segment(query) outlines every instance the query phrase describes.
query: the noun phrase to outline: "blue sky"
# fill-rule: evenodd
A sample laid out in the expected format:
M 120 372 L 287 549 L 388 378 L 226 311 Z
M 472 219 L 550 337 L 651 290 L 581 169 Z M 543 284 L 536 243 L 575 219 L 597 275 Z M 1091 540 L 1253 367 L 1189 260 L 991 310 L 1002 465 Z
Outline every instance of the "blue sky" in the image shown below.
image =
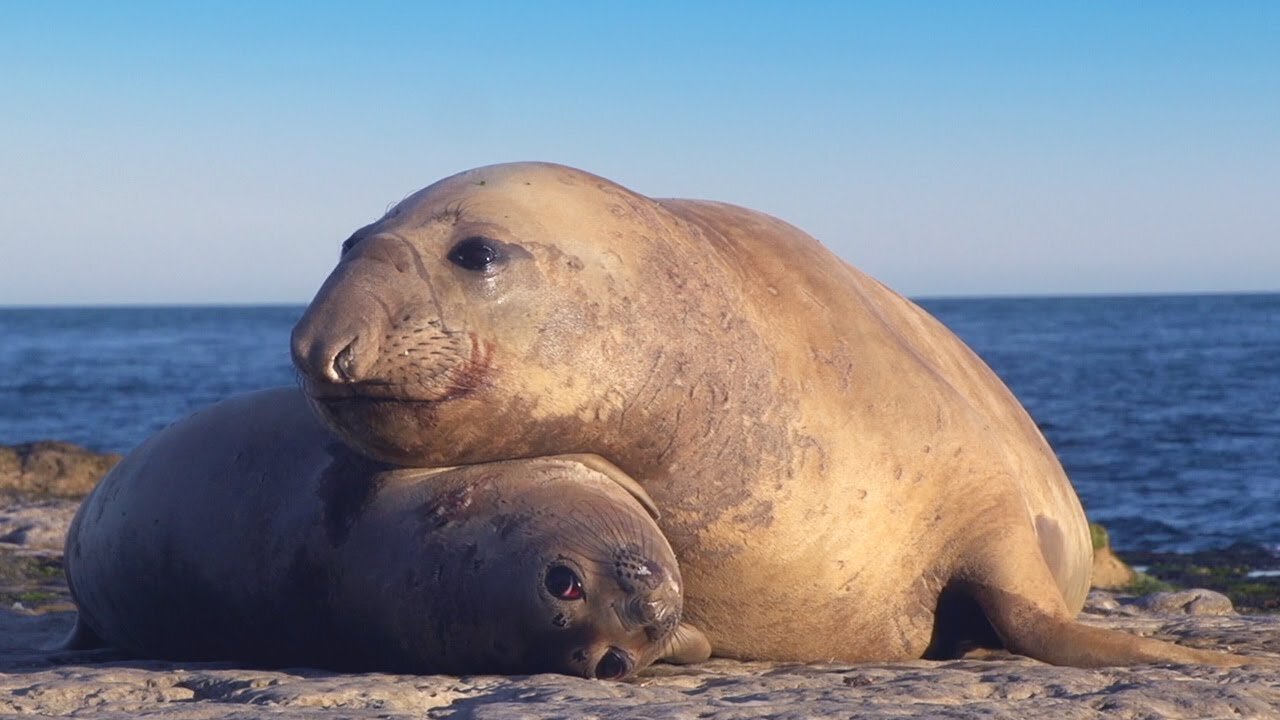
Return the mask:
M 911 296 L 1280 290 L 1280 3 L 657 3 L 124 3 L 4 3 L 0 17 L 0 304 L 307 302 L 326 275 L 346 235 L 416 188 L 468 167 L 511 160 L 548 159 L 602 174 L 648 195 L 712 198 L 763 209 L 806 229 L 848 260 Z

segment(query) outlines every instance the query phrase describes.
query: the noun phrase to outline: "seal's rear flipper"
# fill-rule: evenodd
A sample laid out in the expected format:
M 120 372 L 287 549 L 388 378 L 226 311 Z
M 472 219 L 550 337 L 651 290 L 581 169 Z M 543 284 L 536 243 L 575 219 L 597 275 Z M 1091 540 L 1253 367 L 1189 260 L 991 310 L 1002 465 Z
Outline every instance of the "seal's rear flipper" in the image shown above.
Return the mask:
M 698 663 L 706 661 L 711 656 L 711 646 L 709 641 L 703 633 L 694 626 L 682 623 L 668 641 L 657 661 L 681 665 Z
M 1268 660 L 1186 647 L 1167 642 L 1081 624 L 1072 617 L 1029 528 L 1022 538 L 1018 532 L 1010 533 L 977 554 L 976 563 L 959 578 L 955 589 L 970 596 L 981 610 L 992 628 L 1009 651 L 1056 665 L 1091 667 L 1160 663 L 1202 664 L 1223 667 L 1269 662 Z
M 109 647 L 109 644 L 86 625 L 78 613 L 75 623 L 68 635 L 56 649 L 68 651 L 93 650 Z
M 1033 600 L 994 588 L 979 589 L 979 603 L 983 605 L 993 625 L 1010 651 L 1054 664 L 1082 667 L 1094 667 L 1156 663 L 1202 664 L 1223 667 L 1233 667 L 1263 661 L 1214 651 L 1196 649 L 1118 631 L 1088 626 L 1056 614 Z

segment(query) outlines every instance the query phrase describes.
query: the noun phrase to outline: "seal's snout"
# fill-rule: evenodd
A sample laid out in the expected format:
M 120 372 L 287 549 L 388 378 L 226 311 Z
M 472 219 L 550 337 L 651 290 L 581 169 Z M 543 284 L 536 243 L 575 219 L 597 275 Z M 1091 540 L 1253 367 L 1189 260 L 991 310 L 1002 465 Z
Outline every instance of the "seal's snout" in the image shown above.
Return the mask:
M 682 609 L 682 592 L 677 574 L 667 569 L 662 563 L 642 556 L 634 552 L 627 551 L 620 554 L 615 563 L 615 573 L 620 586 L 628 593 L 628 597 L 617 611 L 625 626 L 643 626 L 650 635 L 656 637 L 664 635 L 675 628 L 679 621 Z
M 644 626 L 651 636 L 656 637 L 664 635 L 679 623 L 682 607 L 682 594 L 678 583 L 672 578 L 668 577 L 665 581 L 645 595 L 633 598 L 630 604 L 629 613 L 636 621 Z
M 357 366 L 357 352 L 355 347 L 360 338 L 355 338 L 336 354 L 330 367 L 331 371 L 330 376 L 335 382 L 353 382 L 359 379 L 359 374 Z
M 615 559 L 614 567 L 615 575 L 619 583 L 626 591 L 643 593 L 659 589 L 672 579 L 672 574 L 660 562 L 646 557 L 631 548 L 618 553 Z
M 381 349 L 379 339 L 385 329 L 385 311 L 368 292 L 350 292 L 350 285 L 369 284 L 372 280 L 352 271 L 348 266 L 340 266 L 339 270 L 327 281 L 293 330 L 291 338 L 291 353 L 295 367 L 312 384 L 323 386 L 347 385 L 370 380 Z
M 326 384 L 349 384 L 364 380 L 367 369 L 361 361 L 361 349 L 362 339 L 359 335 L 339 334 L 307 333 L 300 324 L 295 330 L 292 345 L 293 362 L 299 371 L 311 381 Z

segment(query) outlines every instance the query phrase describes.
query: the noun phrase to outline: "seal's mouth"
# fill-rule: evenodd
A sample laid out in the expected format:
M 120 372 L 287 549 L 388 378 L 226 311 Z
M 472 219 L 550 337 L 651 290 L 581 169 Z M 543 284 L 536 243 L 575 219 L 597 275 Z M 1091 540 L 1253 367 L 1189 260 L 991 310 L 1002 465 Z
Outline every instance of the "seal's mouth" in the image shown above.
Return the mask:
M 317 380 L 304 376 L 299 379 L 303 392 L 314 401 L 326 404 L 361 403 L 436 403 L 458 398 L 471 392 L 476 388 L 450 385 L 436 392 L 428 392 L 414 393 L 411 386 L 384 381 L 367 381 L 356 383 L 335 383 Z
M 493 345 L 470 335 L 469 353 L 458 353 L 449 348 L 436 349 L 428 345 L 403 351 L 388 361 L 379 361 L 358 376 L 351 372 L 319 371 L 295 359 L 299 382 L 303 390 L 313 401 L 326 404 L 358 401 L 421 403 L 439 403 L 459 398 L 477 391 L 489 383 L 492 372 Z
M 304 392 L 314 400 L 326 402 L 336 402 L 367 399 L 390 400 L 409 400 L 398 388 L 388 383 L 370 382 L 356 384 L 336 383 L 315 380 L 303 375 L 299 381 Z

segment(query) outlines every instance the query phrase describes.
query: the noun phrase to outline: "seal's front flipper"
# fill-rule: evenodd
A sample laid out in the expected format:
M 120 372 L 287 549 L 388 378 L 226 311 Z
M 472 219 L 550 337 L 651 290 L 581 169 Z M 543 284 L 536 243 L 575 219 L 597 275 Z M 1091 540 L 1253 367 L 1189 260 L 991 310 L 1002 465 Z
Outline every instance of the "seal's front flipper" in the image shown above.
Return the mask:
M 955 590 L 969 595 L 982 611 L 992 628 L 1009 651 L 1056 665 L 1095 667 L 1158 663 L 1202 664 L 1223 667 L 1232 667 L 1266 660 L 1192 648 L 1121 632 L 1084 625 L 1074 620 L 1036 543 L 1034 533 L 1027 527 L 1025 532 L 1011 532 L 975 554 L 976 564 L 960 574 Z
M 75 623 L 68 635 L 56 649 L 67 651 L 94 650 L 109 647 L 108 643 L 87 626 L 78 613 Z
M 667 643 L 657 661 L 681 665 L 698 663 L 706 661 L 711 656 L 711 645 L 705 634 L 694 626 L 681 623 Z

